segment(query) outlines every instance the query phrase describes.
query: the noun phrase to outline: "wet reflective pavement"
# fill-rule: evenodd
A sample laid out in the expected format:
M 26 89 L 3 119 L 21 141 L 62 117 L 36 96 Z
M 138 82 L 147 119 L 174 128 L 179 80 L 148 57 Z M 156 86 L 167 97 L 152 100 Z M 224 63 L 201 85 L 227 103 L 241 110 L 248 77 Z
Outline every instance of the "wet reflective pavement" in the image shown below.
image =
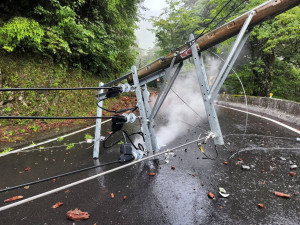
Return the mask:
M 161 156 L 154 160 L 139 163 L 135 165 L 68 189 L 33 201 L 20 206 L 0 212 L 0 224 L 133 224 L 300 224 L 300 193 L 299 168 L 294 171 L 296 175 L 291 178 L 289 160 L 295 161 L 300 167 L 300 143 L 295 141 L 297 134 L 273 123 L 250 115 L 246 136 L 228 134 L 243 134 L 245 123 L 245 114 L 228 109 L 218 108 L 218 113 L 226 147 L 217 147 L 218 155 L 217 160 L 203 159 L 203 155 L 195 143 L 177 151 L 168 159 L 169 163 L 165 164 L 165 157 Z M 119 146 L 105 150 L 101 149 L 99 160 L 92 160 L 92 153 L 93 149 L 91 144 L 75 145 L 74 149 L 66 150 L 66 147 L 8 155 L 0 158 L 0 169 L 1 173 L 0 186 L 2 188 L 52 176 L 93 165 L 97 165 L 117 160 L 119 156 Z M 110 169 L 120 165 L 116 164 L 88 171 L 31 186 L 27 189 L 21 188 L 4 193 L 0 193 L 1 206 L 5 205 L 4 200 L 13 196 L 22 195 L 26 198 Z M 202 131 L 197 128 L 198 124 L 193 125 L 197 127 L 188 127 L 182 136 L 178 137 L 163 149 L 171 148 L 196 139 Z M 74 222 L 66 219 L 67 210 L 77 208 L 90 214 L 90 218 L 86 221 Z M 48 147 L 83 141 L 85 133 L 94 134 L 94 128 L 79 134 L 66 138 L 61 142 L 54 142 L 43 146 Z M 203 146 L 206 154 L 213 158 L 216 154 L 212 140 Z M 290 199 L 274 196 L 274 190 L 292 195 Z M 231 195 L 227 198 L 221 197 L 218 192 L 221 186 Z M 108 123 L 103 126 L 103 135 L 107 135 L 111 125 Z M 60 200 L 64 205 L 56 209 L 50 207 Z M 211 192 L 216 196 L 215 200 L 208 198 L 207 192 Z M 251 166 L 249 171 L 241 170 L 241 165 Z M 268 137 L 265 136 L 287 137 L 294 140 Z M 239 158 L 243 160 L 244 164 L 236 165 Z M 135 130 L 139 127 L 134 124 L 129 129 Z M 149 176 L 148 172 L 155 172 L 156 176 Z M 208 128 L 208 124 L 201 124 L 202 128 Z M 263 204 L 265 208 L 259 208 L 257 204 Z M 114 193 L 114 199 L 110 198 L 110 193 Z M 228 160 L 228 166 L 222 163 Z M 30 171 L 23 171 L 30 166 Z M 286 160 L 279 159 L 283 156 Z M 175 167 L 174 171 L 171 166 Z M 126 200 L 122 199 L 127 196 Z

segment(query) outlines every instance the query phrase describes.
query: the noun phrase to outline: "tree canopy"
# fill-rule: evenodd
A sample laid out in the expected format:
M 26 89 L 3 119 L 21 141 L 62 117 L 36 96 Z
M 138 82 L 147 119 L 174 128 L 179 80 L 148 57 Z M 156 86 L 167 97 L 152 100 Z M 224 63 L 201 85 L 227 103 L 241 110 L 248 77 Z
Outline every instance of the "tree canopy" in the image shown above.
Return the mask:
M 136 27 L 135 23 L 138 19 L 137 12 L 141 0 L 79 0 L 75 1 L 65 0 L 25 0 L 21 1 L 15 0 L 3 0 L 0 4 L 0 47 L 8 52 L 31 52 L 37 54 L 49 55 L 59 62 L 64 62 L 73 67 L 80 67 L 84 69 L 103 76 L 119 74 L 125 70 L 134 62 L 135 56 L 134 44 L 135 38 L 134 31 Z
M 298 6 L 290 10 L 264 22 L 258 26 L 254 27 L 246 46 L 248 50 L 245 54 L 245 59 L 249 58 L 248 63 L 238 67 L 242 79 L 249 95 L 268 96 L 270 92 L 274 92 L 277 97 L 292 99 L 300 101 L 300 85 L 299 54 L 300 28 L 299 24 L 300 18 L 300 8 Z M 255 0 L 251 1 L 237 0 L 227 1 L 229 0 L 168 0 L 169 7 L 165 9 L 161 16 L 152 18 L 153 23 L 156 36 L 157 43 L 162 49 L 161 53 L 165 53 L 187 41 L 189 32 L 198 35 L 207 32 L 219 26 L 245 12 L 265 2 L 265 0 Z M 234 77 L 229 77 L 225 84 L 225 90 L 235 94 L 239 94 L 240 87 L 237 87 L 237 81 Z M 218 46 L 218 52 L 226 51 L 226 47 L 230 46 L 234 37 Z M 216 19 L 210 23 L 214 17 Z

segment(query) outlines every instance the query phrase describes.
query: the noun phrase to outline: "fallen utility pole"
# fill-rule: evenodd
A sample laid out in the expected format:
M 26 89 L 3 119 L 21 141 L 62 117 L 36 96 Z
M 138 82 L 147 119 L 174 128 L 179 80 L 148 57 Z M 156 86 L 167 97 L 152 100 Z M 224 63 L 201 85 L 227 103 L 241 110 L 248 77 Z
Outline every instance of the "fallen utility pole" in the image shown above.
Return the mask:
M 254 15 L 248 27 L 248 29 L 253 27 L 261 23 L 266 20 L 271 18 L 296 6 L 300 4 L 300 0 L 271 0 L 257 7 L 238 17 L 227 23 L 204 35 L 195 40 L 197 47 L 199 53 L 238 34 L 247 19 L 250 12 L 254 11 Z M 188 43 L 179 48 L 165 56 L 160 58 L 138 70 L 138 75 L 139 79 L 143 78 L 160 70 L 168 68 L 170 66 L 173 57 L 176 57 L 175 64 L 180 62 L 190 57 L 191 55 L 190 44 Z M 126 75 L 127 79 L 129 83 L 133 83 L 133 78 L 132 73 Z
M 173 85 L 175 80 L 179 74 L 183 64 L 183 61 L 191 57 L 195 67 L 204 106 L 210 129 L 207 132 L 207 137 L 203 143 L 198 143 L 198 146 L 206 143 L 208 139 L 213 139 L 215 145 L 224 145 L 223 137 L 216 110 L 214 105 L 214 101 L 219 91 L 230 72 L 250 34 L 251 28 L 260 23 L 298 5 L 300 0 L 270 0 L 218 28 L 199 37 L 195 37 L 191 33 L 187 43 L 164 57 L 162 57 L 138 70 L 135 66 L 132 66 L 132 72 L 115 80 L 103 85 L 103 87 L 109 87 L 126 79 L 129 80 L 127 86 L 136 91 L 138 109 L 139 109 L 146 151 L 149 155 L 160 149 L 159 144 L 157 142 L 155 128 L 155 118 L 159 111 Z M 203 58 L 201 52 L 236 35 L 236 39 L 233 44 L 226 59 L 213 84 L 209 84 Z M 152 109 L 149 102 L 149 94 L 146 84 L 160 77 L 164 77 L 162 86 Z M 95 143 L 94 158 L 98 158 L 99 153 L 98 149 L 99 144 Z M 107 96 L 99 91 L 98 101 L 104 100 Z M 100 129 L 97 128 L 95 136 L 100 137 Z M 99 109 L 100 114 L 96 116 L 101 117 L 102 114 Z M 101 141 L 98 137 L 97 142 Z

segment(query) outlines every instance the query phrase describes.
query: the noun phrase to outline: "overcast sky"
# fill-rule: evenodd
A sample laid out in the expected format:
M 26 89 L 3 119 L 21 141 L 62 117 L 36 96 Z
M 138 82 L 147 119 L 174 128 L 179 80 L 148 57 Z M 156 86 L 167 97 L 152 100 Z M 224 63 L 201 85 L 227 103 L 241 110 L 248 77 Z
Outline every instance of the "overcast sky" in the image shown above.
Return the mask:
M 137 42 L 138 43 L 140 48 L 146 49 L 151 48 L 154 46 L 155 36 L 152 32 L 147 30 L 147 29 L 151 29 L 152 27 L 151 23 L 145 20 L 143 20 L 138 23 L 139 28 L 136 32 Z M 144 5 L 145 7 L 149 9 L 148 11 L 144 11 L 143 14 L 144 14 L 146 18 L 150 18 L 152 16 L 159 16 L 161 13 L 163 8 L 167 6 L 165 2 L 165 0 L 145 0 Z

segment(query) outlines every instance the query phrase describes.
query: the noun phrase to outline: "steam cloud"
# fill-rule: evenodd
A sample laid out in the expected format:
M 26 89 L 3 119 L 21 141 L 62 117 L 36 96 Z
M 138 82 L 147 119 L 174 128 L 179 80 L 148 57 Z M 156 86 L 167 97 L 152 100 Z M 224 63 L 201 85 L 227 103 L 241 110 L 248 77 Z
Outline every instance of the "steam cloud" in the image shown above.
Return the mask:
M 179 136 L 184 135 L 191 126 L 200 126 L 202 129 L 209 130 L 209 127 L 202 127 L 203 123 L 208 120 L 207 118 L 203 102 L 198 79 L 195 70 L 187 72 L 181 72 L 177 78 L 172 88 L 176 93 L 175 95 L 171 89 L 167 96 L 155 120 L 156 127 L 155 127 L 157 139 L 159 146 L 168 145 Z M 213 57 L 204 57 L 208 79 L 211 85 L 213 82 L 220 69 L 221 62 Z M 151 94 L 150 99 L 150 103 L 153 108 L 157 96 Z M 141 138 L 138 137 L 134 140 L 135 144 L 143 143 Z M 181 99 L 182 99 L 193 109 L 191 109 L 183 103 Z M 178 94 L 181 98 L 180 100 L 176 94 Z M 199 128 L 199 135 L 201 131 Z
M 187 73 L 181 73 L 177 78 L 172 88 L 193 110 L 187 106 L 175 95 L 171 89 L 166 99 L 159 112 L 158 117 L 163 118 L 163 124 L 165 125 L 159 126 L 156 130 L 157 141 L 160 146 L 168 144 L 179 136 L 185 134 L 188 128 L 192 127 L 189 125 L 198 126 L 202 128 L 209 129 L 209 128 L 201 126 L 203 122 L 207 120 L 206 114 L 202 98 L 198 79 L 195 70 Z M 214 80 L 220 69 L 221 62 L 217 60 L 212 57 L 206 57 L 207 73 L 208 79 L 212 84 Z M 197 113 L 193 112 L 194 109 Z M 153 103 L 154 99 L 151 99 Z

